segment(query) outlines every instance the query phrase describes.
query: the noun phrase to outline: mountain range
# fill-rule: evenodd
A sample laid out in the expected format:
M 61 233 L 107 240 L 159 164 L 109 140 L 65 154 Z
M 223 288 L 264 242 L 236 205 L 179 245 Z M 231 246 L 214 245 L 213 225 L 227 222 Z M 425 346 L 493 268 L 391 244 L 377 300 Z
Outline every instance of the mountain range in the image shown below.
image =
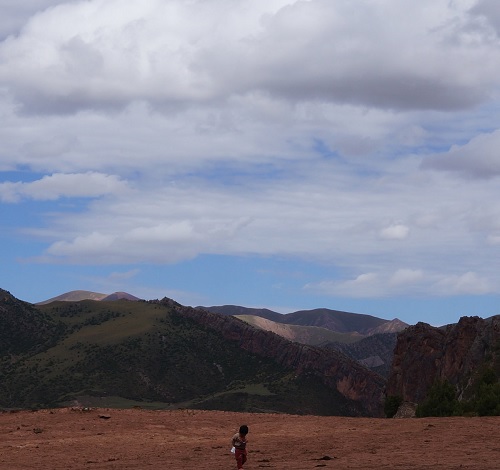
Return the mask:
M 424 324 L 409 326 L 396 319 L 390 321 L 366 315 L 322 309 L 281 314 L 270 310 L 234 306 L 186 307 L 168 298 L 146 301 L 122 292 L 109 295 L 83 291 L 74 291 L 34 305 L 18 299 L 0 288 L 0 408 L 25 408 L 69 405 L 166 408 L 170 409 L 183 407 L 224 410 L 280 412 L 300 414 L 363 416 L 382 416 L 385 397 L 395 395 L 410 401 L 424 400 L 434 380 L 447 378 L 464 392 L 472 393 L 476 371 L 487 364 L 497 370 L 500 366 L 499 319 L 469 322 L 465 316 L 458 324 L 437 329 Z M 452 348 L 457 341 L 462 347 Z

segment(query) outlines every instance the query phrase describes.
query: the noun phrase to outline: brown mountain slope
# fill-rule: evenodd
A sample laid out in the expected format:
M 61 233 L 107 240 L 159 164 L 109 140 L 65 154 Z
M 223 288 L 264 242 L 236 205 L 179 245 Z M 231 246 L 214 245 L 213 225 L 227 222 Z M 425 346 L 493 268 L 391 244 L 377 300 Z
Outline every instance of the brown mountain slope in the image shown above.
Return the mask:
M 312 326 L 324 328 L 341 333 L 355 333 L 361 335 L 366 335 L 389 332 L 395 332 L 400 331 L 409 325 L 397 319 L 388 320 L 372 316 L 322 308 L 311 310 L 303 310 L 285 314 L 281 314 L 265 309 L 254 309 L 231 305 L 224 306 L 204 307 L 196 307 L 203 310 L 226 315 L 253 315 L 265 318 L 272 321 L 287 324 L 305 326 Z
M 209 307 L 199 306 L 195 308 L 200 309 L 214 313 L 217 313 L 223 315 L 228 315 L 237 316 L 244 315 L 249 316 L 251 315 L 267 319 L 276 322 L 282 323 L 284 315 L 274 311 L 268 309 L 262 308 L 252 308 L 234 305 L 223 305 L 219 306 L 211 306 Z
M 348 343 L 352 343 L 360 340 L 364 337 L 358 334 L 340 333 L 321 327 L 295 325 L 276 322 L 254 315 L 236 315 L 235 317 L 263 330 L 272 332 L 288 340 L 315 346 L 320 346 L 331 342 Z
M 125 300 L 136 301 L 140 299 L 126 292 L 115 292 L 111 294 L 106 294 L 89 291 L 81 290 L 75 290 L 60 295 L 41 302 L 37 302 L 36 305 L 43 305 L 58 301 L 72 302 L 76 302 L 85 300 L 104 301 L 108 301 Z
M 37 301 L 36 305 L 50 304 L 49 303 L 57 301 L 62 301 L 75 302 L 85 300 L 94 300 L 98 301 L 103 299 L 108 296 L 106 294 L 93 292 L 89 291 L 81 290 L 74 290 L 49 299 L 44 301 L 38 302 Z
M 344 333 L 351 332 L 356 332 L 362 335 L 368 335 L 374 330 L 388 323 L 388 320 L 383 319 L 369 315 L 362 314 L 358 314 L 321 308 L 319 309 L 299 311 L 285 315 L 284 322 L 291 324 L 313 326 L 320 326 L 335 331 Z
M 382 324 L 368 331 L 369 335 L 389 333 L 396 333 L 402 331 L 410 325 L 396 318 L 392 320 Z
M 139 298 L 125 292 L 115 292 L 115 293 L 108 295 L 100 300 L 104 302 L 107 301 L 125 300 L 132 301 L 136 301 L 140 300 Z

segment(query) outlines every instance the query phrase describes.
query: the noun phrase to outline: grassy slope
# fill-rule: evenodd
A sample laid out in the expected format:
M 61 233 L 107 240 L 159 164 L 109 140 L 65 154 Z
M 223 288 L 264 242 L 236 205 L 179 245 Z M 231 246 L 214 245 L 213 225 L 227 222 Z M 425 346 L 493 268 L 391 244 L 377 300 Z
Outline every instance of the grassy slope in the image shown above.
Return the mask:
M 39 307 L 40 315 L 47 317 L 63 331 L 57 343 L 33 355 L 20 358 L 11 371 L 3 376 L 0 385 L 0 405 L 6 407 L 27 407 L 52 405 L 95 396 L 108 401 L 107 405 L 143 402 L 156 403 L 156 407 L 171 407 L 186 406 L 217 409 L 282 411 L 295 413 L 342 414 L 345 400 L 313 379 L 301 378 L 277 365 L 272 359 L 265 359 L 241 350 L 236 345 L 224 340 L 214 330 L 206 329 L 164 306 L 152 303 L 119 301 L 111 302 L 82 301 L 78 302 L 57 302 Z

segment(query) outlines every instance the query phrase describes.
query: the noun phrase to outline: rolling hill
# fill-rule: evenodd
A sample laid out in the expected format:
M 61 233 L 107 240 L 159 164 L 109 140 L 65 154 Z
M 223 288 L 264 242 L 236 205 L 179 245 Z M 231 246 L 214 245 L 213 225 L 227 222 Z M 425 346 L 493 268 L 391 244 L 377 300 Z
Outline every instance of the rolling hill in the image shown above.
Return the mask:
M 363 415 L 377 416 L 381 414 L 384 379 L 340 353 L 288 341 L 273 333 L 256 328 L 234 317 L 209 313 L 183 306 L 169 299 L 158 301 L 58 301 L 36 306 L 17 300 L 7 292 L 1 290 L 0 303 L 0 407 L 44 407 L 75 403 L 89 403 L 97 399 L 105 406 L 131 406 L 135 404 L 169 409 L 183 407 L 226 410 L 237 410 L 358 416 Z M 9 339 L 12 332 L 21 330 L 22 338 Z

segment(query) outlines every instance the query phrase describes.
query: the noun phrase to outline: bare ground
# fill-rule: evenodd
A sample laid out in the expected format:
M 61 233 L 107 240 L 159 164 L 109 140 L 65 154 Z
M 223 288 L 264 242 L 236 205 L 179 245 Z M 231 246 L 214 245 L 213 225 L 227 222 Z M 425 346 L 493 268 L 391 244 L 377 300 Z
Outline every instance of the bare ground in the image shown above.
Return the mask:
M 99 469 L 166 469 L 173 470 L 192 469 L 225 470 L 236 469 L 235 461 L 230 451 L 230 439 L 241 423 L 249 426 L 249 459 L 244 470 L 254 470 L 266 468 L 285 470 L 328 469 L 500 469 L 500 418 L 456 418 L 380 419 L 259 414 L 183 410 L 169 411 L 94 409 L 87 411 L 69 408 L 65 409 L 0 413 L 0 470 L 34 469 L 40 470 Z

